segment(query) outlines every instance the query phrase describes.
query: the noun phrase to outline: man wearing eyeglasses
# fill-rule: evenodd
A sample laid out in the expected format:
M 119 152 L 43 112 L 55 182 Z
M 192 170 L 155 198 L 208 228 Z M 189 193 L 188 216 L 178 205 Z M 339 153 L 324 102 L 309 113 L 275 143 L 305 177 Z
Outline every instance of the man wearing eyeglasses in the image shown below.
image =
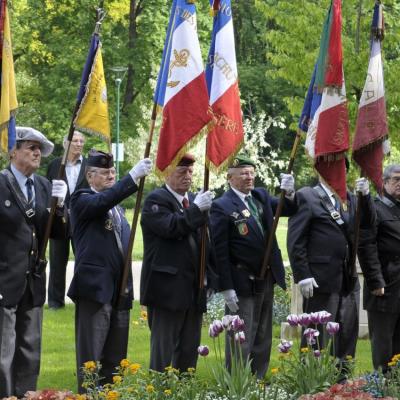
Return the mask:
M 364 291 L 364 307 L 367 311 L 369 331 L 371 343 L 373 365 L 375 369 L 382 368 L 384 372 L 388 370 L 388 365 L 393 355 L 400 353 L 400 164 L 394 164 L 386 167 L 383 174 L 384 189 L 382 196 L 377 196 L 374 203 L 377 215 L 376 224 L 361 230 L 359 258 L 365 280 Z
M 21 399 L 28 390 L 35 391 L 40 368 L 42 321 L 46 290 L 45 264 L 37 262 L 43 243 L 43 239 L 47 223 L 52 196 L 58 198 L 58 205 L 51 235 L 59 236 L 64 234 L 65 225 L 63 221 L 64 212 L 62 206 L 67 190 L 65 182 L 61 180 L 53 180 L 52 184 L 46 179 L 36 174 L 41 162 L 41 158 L 49 156 L 53 149 L 53 144 L 41 132 L 29 127 L 16 127 L 16 144 L 10 152 L 10 166 L 0 172 L 0 241 L 1 245 L 0 258 L 0 398 L 15 396 Z
M 75 191 L 71 198 L 71 223 L 76 256 L 74 276 L 67 294 L 75 303 L 75 331 L 78 387 L 79 393 L 84 393 L 82 366 L 86 361 L 99 361 L 102 367 L 99 373 L 102 385 L 112 382 L 113 375 L 121 359 L 126 359 L 129 328 L 129 311 L 132 307 L 133 293 L 132 275 L 129 276 L 125 299 L 119 301 L 120 288 L 124 261 L 127 256 L 130 228 L 122 209 L 118 204 L 123 200 L 137 191 L 139 180 L 150 173 L 152 166 L 151 159 L 143 159 L 134 166 L 125 177 L 116 182 L 116 170 L 113 166 L 113 155 L 92 149 L 87 160 L 86 175 L 90 188 Z
M 257 279 L 260 274 L 267 242 L 272 225 L 275 211 L 278 204 L 278 199 L 271 196 L 264 188 L 254 188 L 256 174 L 254 161 L 243 156 L 237 156 L 229 167 L 227 177 L 230 188 L 223 196 L 213 202 L 211 209 L 210 222 L 211 234 L 214 240 L 221 292 L 225 300 L 227 312 L 237 314 L 244 320 L 246 340 L 241 344 L 243 359 L 250 358 L 252 372 L 261 380 L 264 376 L 268 367 L 272 341 L 272 312 L 274 283 L 286 289 L 284 267 L 280 251 L 275 238 L 271 256 L 271 262 L 264 279 Z M 297 209 L 294 199 L 294 180 L 292 176 L 287 174 L 281 174 L 281 188 L 286 194 L 282 215 L 292 215 Z M 225 353 L 228 367 L 231 359 L 229 340 L 227 336 Z

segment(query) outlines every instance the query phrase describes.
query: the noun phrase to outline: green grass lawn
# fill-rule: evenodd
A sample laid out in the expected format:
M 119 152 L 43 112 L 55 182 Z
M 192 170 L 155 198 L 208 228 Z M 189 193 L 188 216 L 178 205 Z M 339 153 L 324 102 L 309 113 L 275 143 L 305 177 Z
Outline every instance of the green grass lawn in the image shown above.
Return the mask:
M 38 389 L 47 388 L 76 390 L 75 361 L 74 326 L 74 305 L 67 305 L 65 309 L 58 311 L 49 311 L 46 306 L 44 314 L 42 356 L 41 371 Z M 136 302 L 131 317 L 131 324 L 128 357 L 132 362 L 137 362 L 148 368 L 149 356 L 149 331 L 146 323 L 139 322 L 140 310 L 139 306 Z M 369 340 L 359 340 L 357 348 L 357 373 L 359 374 L 372 369 Z M 274 329 L 274 339 L 270 367 L 277 366 L 277 359 L 280 328 L 277 325 Z M 210 369 L 206 367 L 204 360 L 200 359 L 198 365 L 198 374 L 206 379 L 211 377 Z M 212 348 L 212 342 L 207 333 L 208 327 L 204 327 L 202 334 L 202 343 L 207 344 Z M 208 367 L 216 362 L 212 350 L 207 360 Z

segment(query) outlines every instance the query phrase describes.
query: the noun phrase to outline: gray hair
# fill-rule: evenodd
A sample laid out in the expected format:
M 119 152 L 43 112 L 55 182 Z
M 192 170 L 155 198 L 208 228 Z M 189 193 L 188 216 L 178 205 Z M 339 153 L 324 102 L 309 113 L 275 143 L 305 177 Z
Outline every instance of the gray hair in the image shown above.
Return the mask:
M 81 132 L 77 130 L 74 130 L 73 136 L 72 137 L 77 134 L 84 138 L 85 138 L 84 134 Z M 68 136 L 69 136 L 68 134 L 63 137 L 63 143 L 64 149 L 68 140 Z
M 92 166 L 86 166 L 85 169 L 85 176 L 88 176 L 90 173 L 90 175 L 97 172 L 100 168 Z
M 396 173 L 400 173 L 400 164 L 390 164 L 392 165 L 388 165 L 384 170 L 383 174 L 383 178 L 384 182 L 388 181 L 392 176 L 392 175 Z

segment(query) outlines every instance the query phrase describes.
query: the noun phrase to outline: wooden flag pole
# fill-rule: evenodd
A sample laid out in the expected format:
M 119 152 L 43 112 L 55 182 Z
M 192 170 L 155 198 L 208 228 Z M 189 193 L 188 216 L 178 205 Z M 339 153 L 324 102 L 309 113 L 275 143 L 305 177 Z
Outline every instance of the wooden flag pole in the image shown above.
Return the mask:
M 128 250 L 124 262 L 119 295 L 118 305 L 121 306 L 124 300 L 128 294 L 127 286 L 129 274 L 131 268 L 132 260 L 132 252 L 136 233 L 144 187 L 145 177 L 140 179 L 139 187 L 137 192 L 133 218 L 132 222 L 131 231 L 128 244 Z M 150 155 L 150 153 L 153 137 L 157 115 L 157 106 L 154 102 L 152 113 L 149 134 L 147 140 L 144 154 L 144 158 L 148 158 Z
M 266 273 L 269 268 L 269 264 L 270 260 L 276 232 L 279 221 L 282 211 L 285 198 L 285 191 L 281 191 L 279 201 L 276 210 L 270 234 L 269 235 L 261 269 L 258 279 L 264 279 Z M 300 130 L 298 128 L 295 140 L 292 149 L 288 166 L 287 173 L 290 174 L 292 173 L 294 163 L 296 156 L 297 150 L 301 140 L 302 135 Z
M 39 253 L 37 269 L 38 268 L 38 273 L 43 272 L 47 264 L 46 255 L 47 246 L 51 231 L 57 205 L 57 198 L 52 196 L 51 206 L 43 239 L 41 248 Z M 57 175 L 57 179 L 60 180 L 64 178 L 66 164 L 70 148 L 71 141 L 72 141 L 75 129 L 74 121 L 80 106 L 79 100 L 77 100 L 73 113 L 70 125 L 63 156 L 62 157 L 60 166 Z M 98 35 L 100 31 L 100 27 L 105 15 L 105 11 L 99 8 L 96 11 L 96 23 L 94 33 L 96 35 Z

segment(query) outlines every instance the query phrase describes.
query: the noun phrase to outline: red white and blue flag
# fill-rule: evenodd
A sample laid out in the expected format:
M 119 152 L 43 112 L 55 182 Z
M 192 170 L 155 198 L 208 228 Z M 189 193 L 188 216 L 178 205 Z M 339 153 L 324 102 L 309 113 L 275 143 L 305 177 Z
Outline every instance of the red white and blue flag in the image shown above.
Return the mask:
M 320 50 L 299 123 L 299 128 L 307 133 L 305 146 L 308 153 L 314 162 L 314 166 L 324 183 L 328 185 L 341 199 L 345 203 L 347 198 L 345 156 L 349 146 L 349 125 L 343 68 L 341 33 L 342 20 L 341 15 L 341 0 L 332 0 L 321 38 Z
M 362 173 L 372 181 L 379 192 L 383 190 L 382 172 L 385 149 L 384 143 L 388 136 L 388 128 L 386 110 L 383 65 L 381 51 L 381 40 L 383 39 L 384 25 L 382 9 L 382 5 L 378 1 L 374 9 L 372 25 L 372 33 L 370 57 L 368 71 L 363 92 L 360 100 L 355 134 L 353 144 L 353 152 L 352 156 L 356 163 L 360 166 Z
M 244 136 L 238 82 L 238 78 L 232 16 L 231 0 L 209 0 L 214 17 L 212 39 L 206 69 L 206 78 L 211 107 L 214 113 L 215 123 L 207 138 L 207 144 L 206 157 L 208 165 L 217 171 L 225 166 L 235 155 L 242 145 Z
M 162 108 L 162 123 L 159 140 L 156 163 L 157 172 L 165 176 L 177 163 L 183 154 L 200 140 L 206 129 L 202 129 L 212 120 L 212 114 L 209 109 L 208 97 L 204 69 L 197 32 L 196 8 L 193 0 L 173 0 L 170 18 L 160 71 L 154 98 L 155 103 Z

